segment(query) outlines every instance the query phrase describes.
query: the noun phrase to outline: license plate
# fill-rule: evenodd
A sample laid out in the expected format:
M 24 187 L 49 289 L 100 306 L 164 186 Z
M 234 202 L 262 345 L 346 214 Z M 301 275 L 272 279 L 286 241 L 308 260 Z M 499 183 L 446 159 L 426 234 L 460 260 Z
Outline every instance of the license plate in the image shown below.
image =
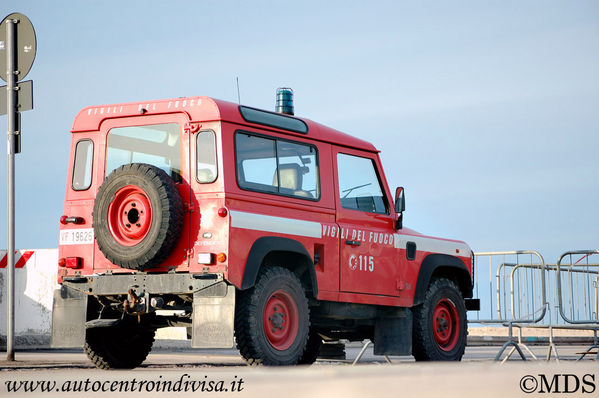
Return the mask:
M 63 245 L 93 244 L 94 240 L 94 231 L 92 227 L 87 229 L 69 229 L 60 231 L 59 244 Z

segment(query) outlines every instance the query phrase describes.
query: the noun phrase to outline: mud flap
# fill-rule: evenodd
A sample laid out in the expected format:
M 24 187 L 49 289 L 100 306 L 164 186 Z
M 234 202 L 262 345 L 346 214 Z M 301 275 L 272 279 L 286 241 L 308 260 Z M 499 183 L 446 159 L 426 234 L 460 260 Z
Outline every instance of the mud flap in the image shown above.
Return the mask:
M 87 295 L 83 293 L 63 285 L 61 288 L 54 291 L 52 318 L 51 348 L 82 348 L 85 342 L 85 330 L 87 306 Z
M 411 355 L 412 343 L 412 313 L 410 309 L 406 308 L 389 309 L 386 314 L 378 314 L 375 325 L 374 342 L 374 355 Z
M 235 302 L 235 287 L 221 283 L 211 288 L 199 291 L 194 294 L 193 301 L 192 334 L 192 340 L 191 344 L 192 348 L 232 348 L 234 345 L 234 324 Z M 211 289 L 211 293 L 206 291 Z

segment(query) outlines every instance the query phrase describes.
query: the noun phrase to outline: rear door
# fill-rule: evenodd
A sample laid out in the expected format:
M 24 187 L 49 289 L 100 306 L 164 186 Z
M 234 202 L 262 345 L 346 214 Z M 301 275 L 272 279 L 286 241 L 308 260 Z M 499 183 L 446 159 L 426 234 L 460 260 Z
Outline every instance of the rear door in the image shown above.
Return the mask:
M 335 148 L 334 159 L 336 174 L 337 223 L 340 229 L 340 291 L 345 292 L 363 293 L 390 296 L 398 296 L 399 265 L 397 253 L 394 244 L 394 220 L 388 195 L 381 181 L 377 156 L 373 153 L 369 153 L 343 148 Z
M 98 170 L 94 172 L 102 181 L 114 170 L 123 165 L 131 163 L 147 163 L 164 170 L 175 182 L 185 208 L 189 209 L 190 197 L 190 169 L 189 156 L 190 136 L 189 129 L 184 128 L 190 123 L 188 117 L 180 113 L 114 119 L 109 119 L 102 124 L 100 131 L 101 136 L 105 138 L 104 147 L 99 150 L 101 155 L 97 162 Z M 180 236 L 170 255 L 160 267 L 174 267 L 179 271 L 186 271 L 189 265 L 188 252 L 190 248 L 189 241 L 189 212 L 186 211 Z M 95 269 L 100 270 L 119 268 L 106 259 L 96 244 L 95 249 Z

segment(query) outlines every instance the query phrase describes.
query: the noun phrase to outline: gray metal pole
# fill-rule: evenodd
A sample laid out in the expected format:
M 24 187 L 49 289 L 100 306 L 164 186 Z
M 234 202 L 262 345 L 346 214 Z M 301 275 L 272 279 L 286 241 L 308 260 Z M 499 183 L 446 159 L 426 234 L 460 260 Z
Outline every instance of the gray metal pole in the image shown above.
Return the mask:
M 14 344 L 15 318 L 14 308 L 15 300 L 15 270 L 14 265 L 15 239 L 14 235 L 15 231 L 15 145 L 15 133 L 17 126 L 18 113 L 16 108 L 17 102 L 16 93 L 16 84 L 17 80 L 16 71 L 16 25 L 17 21 L 10 19 L 6 20 L 7 38 L 7 95 L 8 143 L 7 149 L 8 155 L 8 249 L 7 257 L 8 261 L 8 302 L 7 349 L 7 361 L 15 361 Z

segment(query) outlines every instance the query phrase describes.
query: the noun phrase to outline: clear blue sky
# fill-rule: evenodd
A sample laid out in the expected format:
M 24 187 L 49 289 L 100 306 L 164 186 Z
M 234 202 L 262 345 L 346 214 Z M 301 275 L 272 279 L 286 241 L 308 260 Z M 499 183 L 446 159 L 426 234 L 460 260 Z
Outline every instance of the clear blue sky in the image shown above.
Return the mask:
M 34 80 L 35 110 L 23 113 L 23 152 L 17 156 L 17 248 L 57 247 L 58 219 L 62 213 L 72 119 L 82 107 L 90 105 L 198 95 L 237 101 L 235 78 L 239 76 L 242 103 L 272 110 L 277 86 L 291 86 L 295 92 L 297 114 L 371 141 L 380 149 L 389 184 L 405 186 L 407 199 L 406 225 L 427 234 L 466 240 L 475 250 L 537 249 L 551 262 L 565 249 L 599 248 L 599 3 L 594 1 L 417 1 L 338 2 L 184 1 L 52 1 L 4 0 L 0 6 L 1 17 L 15 11 L 26 14 L 37 29 L 38 56 L 28 77 Z M 0 247 L 6 247 L 6 146 L 0 146 Z

